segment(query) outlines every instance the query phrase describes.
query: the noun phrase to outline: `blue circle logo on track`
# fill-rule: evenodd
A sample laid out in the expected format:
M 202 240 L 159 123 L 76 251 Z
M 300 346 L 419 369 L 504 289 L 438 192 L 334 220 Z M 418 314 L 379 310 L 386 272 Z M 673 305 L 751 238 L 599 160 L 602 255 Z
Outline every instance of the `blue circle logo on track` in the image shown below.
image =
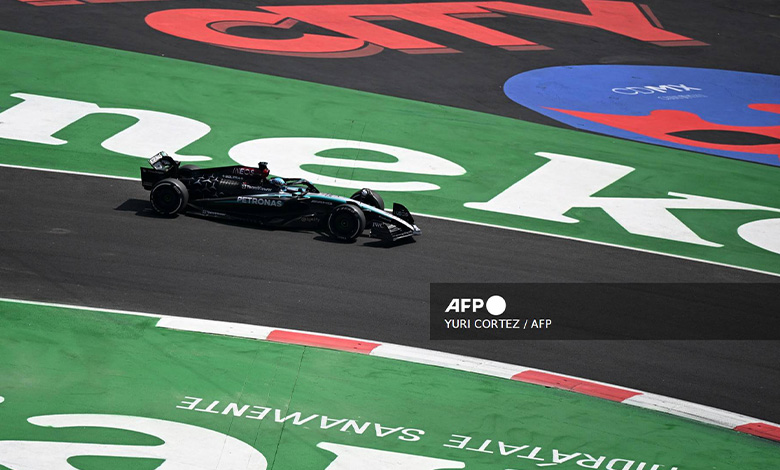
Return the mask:
M 505 93 L 513 101 L 556 120 L 577 128 L 632 140 L 749 161 L 780 166 L 780 76 L 720 70 L 676 67 L 613 65 L 587 65 L 545 68 L 522 73 L 509 79 L 504 86 Z

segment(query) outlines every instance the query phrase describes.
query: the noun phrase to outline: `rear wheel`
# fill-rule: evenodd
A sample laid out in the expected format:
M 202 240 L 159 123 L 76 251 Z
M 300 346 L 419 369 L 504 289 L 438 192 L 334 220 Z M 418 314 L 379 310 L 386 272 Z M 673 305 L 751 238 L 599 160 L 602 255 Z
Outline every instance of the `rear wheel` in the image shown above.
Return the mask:
M 338 240 L 346 242 L 353 241 L 362 233 L 365 228 L 366 222 L 365 216 L 361 210 L 353 205 L 349 204 L 343 204 L 333 209 L 328 219 L 328 228 L 332 236 Z
M 153 209 L 159 214 L 168 217 L 172 217 L 184 211 L 187 205 L 189 197 L 188 190 L 181 181 L 171 178 L 166 178 L 155 184 L 151 190 L 150 199 Z

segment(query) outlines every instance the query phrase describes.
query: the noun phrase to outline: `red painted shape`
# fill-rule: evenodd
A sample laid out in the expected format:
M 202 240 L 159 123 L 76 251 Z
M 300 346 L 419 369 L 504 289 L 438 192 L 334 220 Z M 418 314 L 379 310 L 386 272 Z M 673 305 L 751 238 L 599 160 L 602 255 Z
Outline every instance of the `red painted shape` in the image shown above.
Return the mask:
M 432 50 L 444 46 L 389 29 L 370 23 L 367 19 L 392 17 L 424 25 L 494 46 L 521 45 L 529 45 L 534 43 L 460 19 L 452 15 L 471 14 L 491 14 L 474 2 L 458 2 L 456 3 L 440 3 L 340 5 L 296 6 L 261 7 L 283 16 L 295 18 L 307 23 L 331 30 L 347 36 L 363 39 L 367 42 L 391 49 L 408 51 L 416 49 Z
M 745 433 L 779 442 L 780 442 L 780 427 L 764 423 L 760 423 L 750 423 L 735 427 L 734 430 Z
M 382 20 L 405 20 L 473 40 L 480 43 L 511 50 L 544 50 L 546 46 L 470 22 L 464 18 L 493 17 L 509 14 L 523 16 L 596 28 L 642 41 L 667 45 L 690 45 L 696 41 L 655 26 L 634 3 L 621 1 L 582 0 L 590 14 L 575 13 L 500 1 L 387 4 L 274 6 L 262 6 L 260 11 L 209 9 L 180 9 L 155 12 L 146 17 L 146 22 L 153 28 L 174 36 L 228 48 L 271 54 L 310 57 L 355 57 L 371 55 L 388 48 L 408 53 L 453 52 L 451 48 L 371 23 Z M 254 39 L 230 35 L 225 28 L 215 28 L 214 24 L 244 25 L 261 27 L 290 28 L 296 20 L 347 36 L 342 37 L 320 34 L 304 34 L 294 39 Z
M 546 46 L 540 45 L 532 46 L 501 46 L 503 49 L 513 51 L 535 51 L 552 50 L 552 48 Z
M 646 42 L 665 41 L 682 41 L 691 39 L 654 26 L 634 3 L 621 1 L 591 0 L 581 0 L 591 14 L 582 14 L 506 2 L 480 2 L 479 5 L 490 10 L 530 17 L 597 28 L 627 37 Z
M 312 34 L 302 34 L 301 37 L 290 39 L 259 39 L 236 36 L 210 27 L 211 23 L 236 25 L 287 28 L 293 26 L 287 17 L 273 13 L 237 10 L 209 9 L 176 9 L 154 12 L 146 17 L 146 23 L 151 27 L 168 34 L 182 38 L 229 48 L 265 53 L 288 55 L 308 56 L 346 54 L 352 57 L 359 56 L 361 50 L 368 46 L 364 40 Z M 371 53 L 379 52 L 375 50 Z
M 105 3 L 125 3 L 140 2 L 163 1 L 169 1 L 167 0 L 84 0 L 85 2 L 90 3 L 100 4 Z
M 582 380 L 534 370 L 528 370 L 512 376 L 512 380 L 572 391 L 583 394 L 613 401 L 620 402 L 642 393 L 633 391 L 586 381 Z
M 57 6 L 74 5 L 78 5 L 83 4 L 81 1 L 75 0 L 22 0 L 25 3 L 36 6 Z
M 681 41 L 653 41 L 652 43 L 659 46 L 666 47 L 672 47 L 693 46 L 707 46 L 710 44 L 695 40 L 683 40 Z
M 776 143 L 757 145 L 732 145 L 712 143 L 691 140 L 669 134 L 677 132 L 696 130 L 729 131 L 740 132 L 764 135 L 776 139 L 780 139 L 780 126 L 736 126 L 715 124 L 704 120 L 694 113 L 675 110 L 656 110 L 645 116 L 618 115 L 586 112 L 548 108 L 552 110 L 659 140 L 693 147 L 760 154 L 780 155 L 780 144 Z M 774 104 L 751 104 L 749 108 L 769 112 L 780 113 L 780 105 Z
M 663 26 L 662 25 L 649 6 L 645 4 L 640 4 L 639 7 L 644 11 L 647 16 L 653 23 L 657 28 L 663 28 Z
M 294 332 L 282 330 L 273 330 L 267 338 L 267 340 L 276 342 L 309 346 L 319 347 L 357 353 L 368 354 L 381 344 L 375 343 L 313 334 Z

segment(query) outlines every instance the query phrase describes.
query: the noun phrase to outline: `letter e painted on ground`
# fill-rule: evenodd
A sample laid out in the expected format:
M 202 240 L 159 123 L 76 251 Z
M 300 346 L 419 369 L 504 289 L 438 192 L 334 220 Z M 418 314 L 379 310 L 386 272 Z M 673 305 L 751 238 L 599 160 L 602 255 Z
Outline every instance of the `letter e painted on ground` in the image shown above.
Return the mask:
M 370 187 L 377 190 L 396 191 L 416 191 L 436 190 L 440 187 L 431 183 L 418 181 L 392 182 L 361 181 L 341 177 L 337 178 L 320 175 L 304 169 L 304 165 L 317 165 L 342 168 L 376 170 L 398 173 L 444 176 L 458 176 L 467 173 L 462 167 L 444 158 L 427 153 L 389 145 L 338 139 L 290 137 L 291 138 L 270 138 L 251 140 L 237 145 L 229 151 L 229 156 L 241 165 L 254 166 L 259 160 L 267 161 L 273 174 L 285 176 L 300 176 L 316 183 L 345 188 L 358 188 Z M 356 149 L 382 153 L 393 156 L 397 161 L 393 163 L 351 160 L 318 156 L 317 153 L 338 149 Z M 350 173 L 345 170 L 342 174 Z
M 244 442 L 218 432 L 190 425 L 162 420 L 130 416 L 90 414 L 36 416 L 27 420 L 37 426 L 60 428 L 87 427 L 121 429 L 151 435 L 163 440 L 164 444 L 156 446 L 116 445 L 64 442 L 30 441 L 0 441 L 0 464 L 12 470 L 73 470 L 67 459 L 80 456 L 99 456 L 159 459 L 165 460 L 158 470 L 181 470 L 195 468 L 219 470 L 234 470 L 240 468 L 251 468 L 255 470 L 265 470 L 268 463 L 262 454 Z
M 713 198 L 670 192 L 667 198 L 593 197 L 597 192 L 606 188 L 634 170 L 632 167 L 571 156 L 542 152 L 535 154 L 550 161 L 486 203 L 469 202 L 464 207 L 564 223 L 578 223 L 578 220 L 565 215 L 572 208 L 601 208 L 628 232 L 633 234 L 712 247 L 722 247 L 717 243 L 703 239 L 669 211 L 677 209 L 754 210 L 780 212 L 780 209 Z
M 417 470 L 462 469 L 466 466 L 461 462 L 400 453 L 322 442 L 316 446 L 337 455 L 336 459 L 325 470 L 363 470 L 367 469 L 378 470 L 392 470 L 396 469 Z

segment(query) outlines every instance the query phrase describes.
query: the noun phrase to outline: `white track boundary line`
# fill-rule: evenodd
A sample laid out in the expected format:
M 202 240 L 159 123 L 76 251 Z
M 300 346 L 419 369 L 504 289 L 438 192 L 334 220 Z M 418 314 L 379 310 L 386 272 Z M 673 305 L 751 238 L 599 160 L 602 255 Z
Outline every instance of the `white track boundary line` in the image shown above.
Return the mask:
M 141 178 L 125 177 L 92 173 L 72 171 L 68 170 L 61 170 L 42 168 L 25 166 L 6 164 L 0 164 L 1 167 L 34 171 L 55 173 L 82 176 L 97 177 L 97 178 L 121 180 L 128 181 L 141 181 Z
M 512 231 L 561 239 L 638 252 L 656 255 L 717 266 L 741 270 L 780 278 L 780 273 L 776 273 L 735 265 L 662 252 L 599 241 L 519 228 L 453 218 L 422 213 L 412 212 L 413 215 L 423 217 L 465 224 Z M 31 167 L 6 164 L 0 164 L 0 167 L 45 172 L 110 179 L 140 182 L 141 178 L 124 177 L 101 174 Z
M 315 347 L 321 347 L 354 352 L 358 350 L 332 345 L 339 341 L 369 346 L 362 352 L 372 356 L 463 371 L 493 377 L 539 384 L 531 380 L 525 380 L 520 376 L 526 372 L 536 376 L 541 375 L 558 383 L 575 383 L 574 387 L 560 386 L 553 382 L 541 385 L 607 399 L 602 395 L 589 393 L 589 389 L 602 387 L 625 395 L 629 398 L 610 400 L 633 406 L 667 414 L 780 442 L 780 425 L 720 409 L 673 398 L 609 384 L 517 365 L 413 347 L 377 342 L 350 337 L 238 323 L 128 311 L 6 298 L 0 298 L 0 302 L 70 309 L 101 313 L 158 318 L 157 327 L 180 331 L 194 332 Z M 269 338 L 275 334 L 281 334 L 283 338 Z

